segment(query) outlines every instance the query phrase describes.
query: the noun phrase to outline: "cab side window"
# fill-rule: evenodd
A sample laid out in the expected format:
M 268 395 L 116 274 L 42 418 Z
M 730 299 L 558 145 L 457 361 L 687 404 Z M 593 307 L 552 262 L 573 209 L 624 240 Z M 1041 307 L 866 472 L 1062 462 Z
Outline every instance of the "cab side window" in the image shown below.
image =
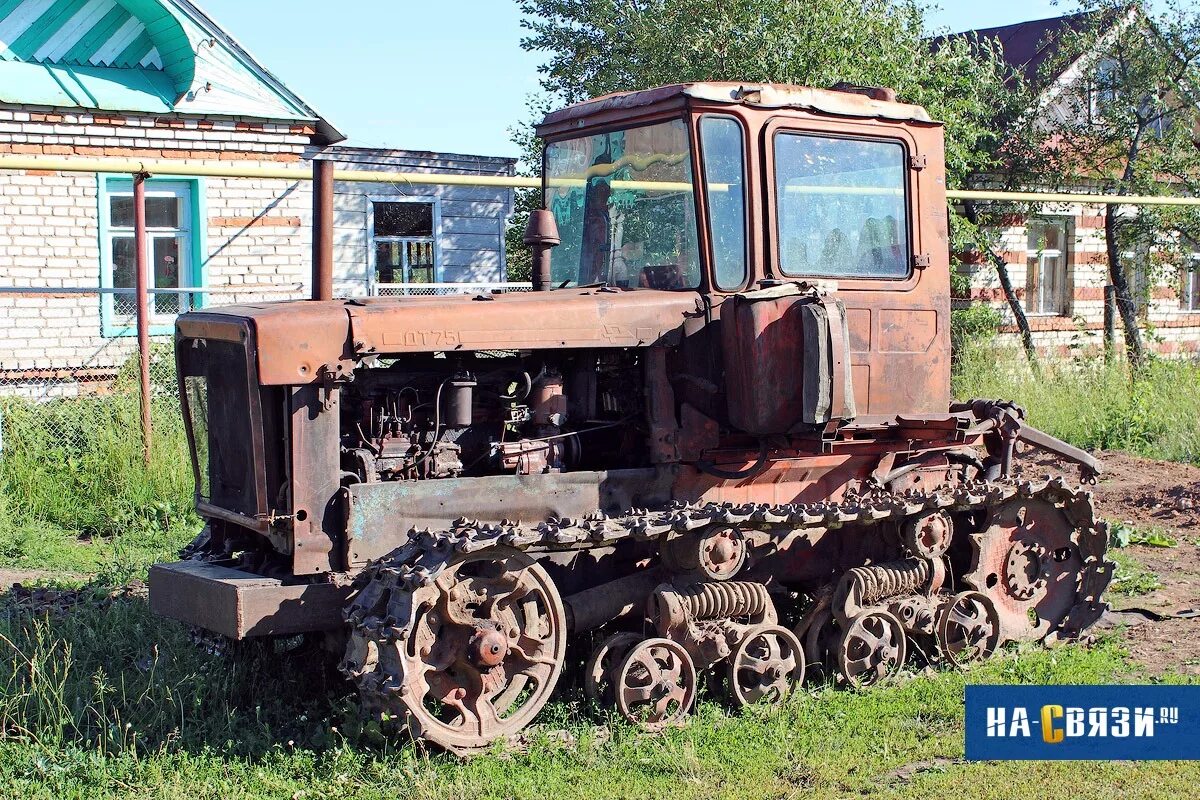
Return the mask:
M 706 116 L 700 121 L 700 134 L 703 162 L 705 192 L 707 197 L 714 277 L 717 287 L 726 290 L 740 288 L 745 282 L 747 274 L 744 148 L 742 127 L 737 120 L 728 117 Z

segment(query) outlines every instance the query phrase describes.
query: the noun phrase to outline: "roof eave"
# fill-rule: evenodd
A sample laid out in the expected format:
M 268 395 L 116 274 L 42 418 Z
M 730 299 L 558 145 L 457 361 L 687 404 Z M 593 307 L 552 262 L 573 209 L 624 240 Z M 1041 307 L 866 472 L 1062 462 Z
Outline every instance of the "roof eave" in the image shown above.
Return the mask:
M 197 24 L 219 39 L 236 55 L 243 65 L 252 71 L 279 96 L 313 121 L 316 129 L 315 143 L 323 145 L 333 144 L 346 140 L 346 136 L 298 94 L 285 84 L 272 73 L 227 31 L 219 25 L 205 12 L 190 0 L 163 0 L 178 8 L 180 12 L 186 14 Z

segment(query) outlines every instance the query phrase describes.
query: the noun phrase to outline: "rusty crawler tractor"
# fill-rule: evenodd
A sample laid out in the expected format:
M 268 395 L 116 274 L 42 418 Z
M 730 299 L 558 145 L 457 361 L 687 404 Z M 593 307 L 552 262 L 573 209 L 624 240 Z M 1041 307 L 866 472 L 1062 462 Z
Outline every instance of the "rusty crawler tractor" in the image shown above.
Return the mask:
M 544 207 L 530 219 L 535 293 L 272 303 L 189 312 L 177 324 L 178 367 L 205 532 L 182 561 L 152 569 L 150 602 L 158 612 L 232 638 L 320 633 L 344 646 L 343 667 L 369 711 L 404 720 L 414 736 L 465 753 L 524 729 L 552 696 L 567 663 L 581 663 L 586 694 L 653 730 L 685 717 L 706 680 L 736 704 L 782 701 L 809 672 L 861 687 L 894 674 L 912 653 L 955 665 L 985 657 L 1004 642 L 1076 636 L 1100 616 L 1111 569 L 1089 495 L 1055 480 L 1025 481 L 1012 462 L 1020 441 L 1079 463 L 1085 483 L 1100 469 L 1090 457 L 1024 425 L 1019 408 L 994 400 L 952 404 L 949 387 L 949 296 L 942 128 L 885 89 L 688 84 L 602 97 L 545 118 Z

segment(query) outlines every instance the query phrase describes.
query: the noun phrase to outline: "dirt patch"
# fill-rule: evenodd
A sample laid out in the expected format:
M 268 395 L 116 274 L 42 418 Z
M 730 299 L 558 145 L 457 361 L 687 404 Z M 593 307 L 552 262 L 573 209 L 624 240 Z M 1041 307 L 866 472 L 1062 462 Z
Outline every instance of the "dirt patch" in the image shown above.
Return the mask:
M 963 760 L 940 757 L 933 759 L 906 764 L 881 776 L 880 781 L 889 785 L 898 785 L 910 783 L 921 773 L 930 772 L 943 772 L 955 765 L 965 763 Z
M 79 576 L 46 570 L 0 568 L 0 593 L 9 591 L 14 584 L 27 584 L 56 579 L 60 580 L 65 578 L 70 579 Z
M 1161 585 L 1152 592 L 1131 597 L 1110 592 L 1109 601 L 1117 609 L 1144 608 L 1167 617 L 1200 608 L 1200 467 L 1137 457 L 1124 452 L 1110 451 L 1098 454 L 1105 471 L 1093 493 L 1098 516 L 1134 527 L 1144 534 L 1156 529 L 1176 540 L 1175 547 L 1128 546 L 1119 551 L 1156 574 Z M 1173 669 L 1186 674 L 1200 674 L 1200 619 L 1188 618 L 1145 622 L 1127 627 L 1122 635 L 1133 659 L 1155 675 Z M 1073 478 L 1077 475 L 1073 467 L 1041 454 L 1024 462 L 1025 472 L 1031 476 L 1059 472 Z
M 1094 493 L 1098 514 L 1107 519 L 1145 528 L 1163 528 L 1190 531 L 1191 536 L 1200 536 L 1200 467 L 1184 464 L 1151 460 L 1118 451 L 1107 451 L 1096 454 L 1103 464 L 1104 472 Z M 1051 456 L 1037 454 L 1021 462 L 1024 472 L 1032 477 L 1048 474 L 1063 474 L 1075 480 L 1078 474 L 1076 468 Z
M 1200 467 L 1169 462 L 1159 462 L 1119 452 L 1106 452 L 1099 455 L 1106 469 L 1097 492 L 1099 510 L 1106 518 L 1144 527 L 1165 527 L 1193 537 L 1200 535 Z
M 1125 643 L 1133 660 L 1145 667 L 1150 674 L 1157 675 L 1167 671 L 1172 671 L 1195 676 L 1200 675 L 1200 649 L 1195 641 L 1200 630 L 1200 623 L 1195 619 L 1169 619 L 1163 621 L 1143 624 L 1128 628 L 1123 635 Z

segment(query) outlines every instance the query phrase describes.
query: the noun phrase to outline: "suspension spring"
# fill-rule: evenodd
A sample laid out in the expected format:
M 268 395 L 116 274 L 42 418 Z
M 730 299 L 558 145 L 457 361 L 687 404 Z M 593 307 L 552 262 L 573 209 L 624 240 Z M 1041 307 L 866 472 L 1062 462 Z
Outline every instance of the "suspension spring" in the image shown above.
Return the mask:
M 933 574 L 933 563 L 928 560 L 908 559 L 868 566 L 851 568 L 841 579 L 834 600 L 834 606 L 841 616 L 848 618 L 853 616 L 860 610 L 897 596 L 914 594 L 926 586 Z
M 767 609 L 773 607 L 765 585 L 759 583 L 734 581 L 730 582 L 710 582 L 698 584 L 675 591 L 680 604 L 692 620 L 701 620 L 748 616 L 761 616 Z

